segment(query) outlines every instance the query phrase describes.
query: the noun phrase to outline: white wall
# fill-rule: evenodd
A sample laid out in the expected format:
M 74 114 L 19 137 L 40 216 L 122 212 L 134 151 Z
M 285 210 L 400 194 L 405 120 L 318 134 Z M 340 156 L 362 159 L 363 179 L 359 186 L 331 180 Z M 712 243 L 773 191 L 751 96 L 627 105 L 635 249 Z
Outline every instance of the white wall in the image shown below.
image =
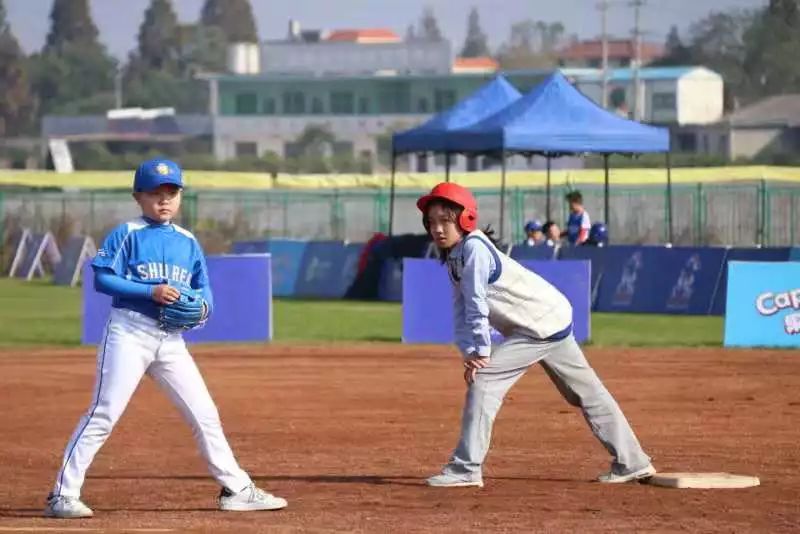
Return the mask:
M 723 116 L 724 84 L 721 77 L 704 69 L 700 69 L 683 77 L 678 82 L 678 124 L 711 124 L 720 121 Z
M 678 79 L 668 79 L 642 80 L 640 88 L 640 108 L 642 120 L 650 122 L 685 125 L 703 125 L 719 122 L 723 115 L 723 79 L 712 71 L 702 68 L 698 68 Z M 602 90 L 601 83 L 596 81 L 581 82 L 579 78 L 577 87 L 592 100 L 599 104 L 601 100 Z M 633 84 L 631 80 L 612 81 L 609 84 L 609 106 L 611 102 L 611 93 L 617 88 L 624 88 L 626 95 L 626 102 L 633 115 Z M 654 109 L 654 95 L 674 95 L 674 106 L 670 109 Z
M 734 159 L 741 157 L 753 157 L 757 155 L 775 141 L 779 139 L 783 132 L 783 128 L 755 128 L 741 129 L 731 129 L 731 157 Z

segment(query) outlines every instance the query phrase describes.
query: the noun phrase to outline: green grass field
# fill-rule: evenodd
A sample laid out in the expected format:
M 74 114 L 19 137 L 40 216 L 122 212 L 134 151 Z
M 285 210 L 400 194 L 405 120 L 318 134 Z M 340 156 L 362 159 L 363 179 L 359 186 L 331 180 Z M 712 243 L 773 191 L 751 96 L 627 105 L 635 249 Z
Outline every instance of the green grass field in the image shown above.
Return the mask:
M 321 342 L 376 341 L 396 342 L 400 340 L 401 324 L 401 309 L 399 304 L 369 302 L 277 300 L 275 304 L 274 330 L 276 342 Z M 81 297 L 79 289 L 59 287 L 43 281 L 25 282 L 0 278 L 0 346 L 31 346 L 40 345 L 77 346 L 80 342 Z M 593 315 L 592 344 L 602 346 L 720 346 L 722 338 L 722 317 L 617 314 L 597 313 Z

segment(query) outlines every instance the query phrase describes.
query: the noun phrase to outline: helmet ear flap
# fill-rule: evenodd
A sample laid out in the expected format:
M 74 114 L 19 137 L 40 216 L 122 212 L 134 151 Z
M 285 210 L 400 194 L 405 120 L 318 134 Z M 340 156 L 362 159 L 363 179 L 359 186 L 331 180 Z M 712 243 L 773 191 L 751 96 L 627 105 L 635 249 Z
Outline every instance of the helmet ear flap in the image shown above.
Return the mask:
M 466 232 L 470 232 L 474 231 L 477 227 L 477 213 L 473 208 L 465 207 L 462 212 L 459 218 L 459 226 Z

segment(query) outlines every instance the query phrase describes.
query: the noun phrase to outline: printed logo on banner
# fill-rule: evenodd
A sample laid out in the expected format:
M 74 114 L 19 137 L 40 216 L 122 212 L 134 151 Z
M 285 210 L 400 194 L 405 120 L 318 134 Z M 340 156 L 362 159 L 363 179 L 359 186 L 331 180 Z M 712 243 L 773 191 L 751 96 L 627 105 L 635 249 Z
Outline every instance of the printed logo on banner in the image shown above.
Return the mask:
M 343 242 L 339 241 L 327 241 L 325 242 L 310 242 L 305 249 L 300 267 L 295 293 L 296 296 L 322 298 L 338 298 L 342 296 L 341 287 L 341 267 L 344 261 L 345 249 Z
M 317 256 L 313 256 L 310 260 L 309 264 L 304 274 L 305 283 L 307 282 L 328 277 L 330 272 L 333 267 L 333 262 L 325 259 L 321 259 Z
M 725 320 L 725 345 L 746 347 L 771 346 L 800 347 L 800 288 L 797 283 L 800 278 L 800 262 L 730 262 L 729 266 L 728 289 Z
M 786 316 L 784 320 L 784 328 L 786 333 L 790 335 L 795 335 L 800 333 L 800 313 L 794 313 Z
M 667 309 L 676 310 L 685 310 L 689 307 L 694 290 L 695 278 L 695 274 L 699 272 L 702 266 L 699 254 L 693 254 L 686 262 L 680 273 L 678 278 L 672 289 L 666 305 Z
M 627 261 L 623 269 L 620 280 L 616 288 L 613 299 L 613 304 L 620 306 L 628 306 L 632 303 L 635 293 L 638 275 L 643 266 L 642 251 L 635 251 Z
M 800 309 L 800 288 L 789 291 L 780 293 L 764 292 L 757 297 L 755 303 L 756 308 L 761 315 L 767 317 L 775 314 L 784 309 Z M 800 313 L 792 313 L 784 317 L 784 329 L 787 334 L 794 335 L 800 333 Z

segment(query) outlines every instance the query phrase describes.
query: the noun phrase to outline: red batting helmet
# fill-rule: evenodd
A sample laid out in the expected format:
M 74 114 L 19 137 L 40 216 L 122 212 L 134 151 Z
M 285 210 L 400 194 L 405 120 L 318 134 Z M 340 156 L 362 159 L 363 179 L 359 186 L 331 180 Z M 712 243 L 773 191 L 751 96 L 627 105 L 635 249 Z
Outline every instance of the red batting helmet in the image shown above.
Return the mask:
M 417 207 L 425 214 L 428 206 L 431 201 L 437 199 L 443 199 L 454 203 L 462 207 L 463 211 L 459 218 L 458 223 L 461 229 L 466 232 L 472 232 L 478 227 L 478 214 L 477 203 L 473 195 L 469 189 L 454 183 L 440 183 L 433 188 L 430 193 L 420 198 L 417 202 Z

